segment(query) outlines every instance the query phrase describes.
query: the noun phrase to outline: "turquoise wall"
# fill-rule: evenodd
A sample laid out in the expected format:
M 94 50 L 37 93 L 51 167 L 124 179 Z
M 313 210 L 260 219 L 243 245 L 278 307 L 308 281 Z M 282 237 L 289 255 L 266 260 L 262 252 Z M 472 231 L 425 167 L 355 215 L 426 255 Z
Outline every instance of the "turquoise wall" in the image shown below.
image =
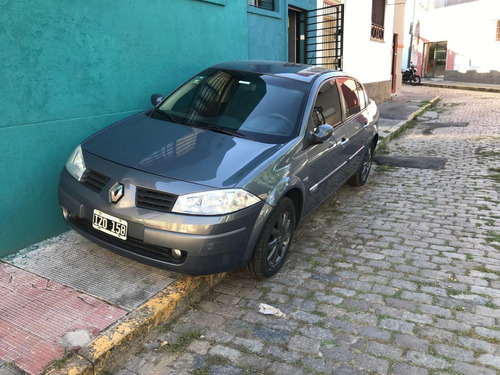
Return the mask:
M 247 59 L 287 60 L 287 8 L 289 4 L 305 9 L 315 8 L 315 0 L 277 0 L 277 12 L 269 12 L 248 6 L 248 0 L 149 0 L 145 2 L 128 0 L 117 1 L 31 0 L 0 0 L 0 172 L 0 257 L 67 230 L 61 216 L 57 201 L 57 187 L 59 174 L 73 148 L 89 135 L 114 122 L 151 106 L 149 99 L 152 93 L 167 93 L 192 75 L 206 67 L 224 61 Z
M 57 202 L 57 186 L 59 173 L 73 148 L 86 137 L 105 126 L 140 110 L 150 107 L 149 97 L 153 93 L 166 93 L 198 71 L 210 65 L 224 61 L 248 58 L 247 0 L 150 0 L 146 2 L 127 0 L 117 1 L 30 0 L 0 0 L 0 184 L 0 256 L 4 256 L 17 250 L 66 230 Z

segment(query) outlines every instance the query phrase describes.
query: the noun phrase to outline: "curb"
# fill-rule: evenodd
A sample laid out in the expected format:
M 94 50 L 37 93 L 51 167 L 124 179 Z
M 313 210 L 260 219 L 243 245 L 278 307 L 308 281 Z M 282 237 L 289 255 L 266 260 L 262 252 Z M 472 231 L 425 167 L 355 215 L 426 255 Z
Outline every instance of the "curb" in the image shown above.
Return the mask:
M 456 84 L 432 83 L 428 82 L 421 82 L 420 84 L 421 86 L 434 87 L 453 89 L 464 90 L 474 91 L 493 92 L 500 93 L 500 87 L 486 87 L 472 86 L 468 86 Z
M 131 312 L 104 331 L 95 339 L 57 367 L 54 365 L 43 373 L 47 375 L 92 375 L 112 370 L 119 365 L 123 365 L 123 358 L 139 350 L 145 341 L 159 333 L 160 329 L 177 318 L 193 304 L 199 300 L 201 296 L 220 282 L 226 274 L 220 274 L 194 277 L 182 276 L 170 286 L 159 293 Z
M 375 149 L 375 150 L 380 147 L 380 145 L 384 144 L 388 142 L 401 132 L 408 128 L 408 124 L 417 116 L 424 112 L 431 106 L 441 97 L 436 96 L 427 103 L 409 115 L 407 119 L 400 122 L 393 126 L 397 129 L 385 135 L 383 139 L 379 140 Z

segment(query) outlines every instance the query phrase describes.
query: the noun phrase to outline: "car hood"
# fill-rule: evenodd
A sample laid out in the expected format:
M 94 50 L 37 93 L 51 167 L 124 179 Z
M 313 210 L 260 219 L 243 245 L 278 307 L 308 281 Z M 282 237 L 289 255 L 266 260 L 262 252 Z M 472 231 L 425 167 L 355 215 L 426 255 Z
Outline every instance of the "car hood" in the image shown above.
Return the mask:
M 225 188 L 234 186 L 251 171 L 274 154 L 279 149 L 281 145 L 262 143 L 202 129 L 150 118 L 147 114 L 142 113 L 115 124 L 101 131 L 84 142 L 81 147 L 88 152 L 121 165 L 169 178 L 191 182 L 217 188 Z

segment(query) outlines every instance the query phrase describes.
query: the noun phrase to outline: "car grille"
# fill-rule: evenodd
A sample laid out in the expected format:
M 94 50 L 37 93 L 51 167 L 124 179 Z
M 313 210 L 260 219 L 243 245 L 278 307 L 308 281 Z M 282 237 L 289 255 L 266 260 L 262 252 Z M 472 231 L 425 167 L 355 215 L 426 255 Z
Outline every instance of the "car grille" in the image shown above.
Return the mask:
M 158 211 L 167 212 L 171 212 L 172 208 L 176 201 L 178 195 L 175 195 L 163 192 L 137 187 L 136 194 L 136 206 L 142 208 L 150 209 Z
M 80 182 L 87 187 L 97 193 L 101 192 L 105 185 L 106 185 L 110 178 L 102 174 L 87 168 L 83 174 Z
M 159 261 L 178 265 L 184 263 L 186 259 L 186 255 L 185 253 L 181 259 L 174 259 L 171 254 L 171 248 L 163 247 L 145 243 L 141 240 L 129 236 L 126 240 L 121 240 L 101 232 L 93 228 L 91 222 L 86 219 L 70 216 L 66 219 L 71 226 L 92 237 L 102 241 L 112 246 L 113 247 L 118 248 Z

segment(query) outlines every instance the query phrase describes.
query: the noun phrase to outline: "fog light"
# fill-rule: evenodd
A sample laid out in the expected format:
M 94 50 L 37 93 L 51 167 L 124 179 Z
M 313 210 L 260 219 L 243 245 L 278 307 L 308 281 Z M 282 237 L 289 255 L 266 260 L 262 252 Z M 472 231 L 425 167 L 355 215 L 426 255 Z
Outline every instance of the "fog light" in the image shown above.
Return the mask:
M 182 251 L 178 249 L 172 249 L 171 252 L 172 257 L 177 260 L 183 259 L 182 258 Z
M 62 213 L 64 218 L 67 219 L 68 219 L 69 215 L 69 211 L 64 207 L 60 207 L 62 208 Z

